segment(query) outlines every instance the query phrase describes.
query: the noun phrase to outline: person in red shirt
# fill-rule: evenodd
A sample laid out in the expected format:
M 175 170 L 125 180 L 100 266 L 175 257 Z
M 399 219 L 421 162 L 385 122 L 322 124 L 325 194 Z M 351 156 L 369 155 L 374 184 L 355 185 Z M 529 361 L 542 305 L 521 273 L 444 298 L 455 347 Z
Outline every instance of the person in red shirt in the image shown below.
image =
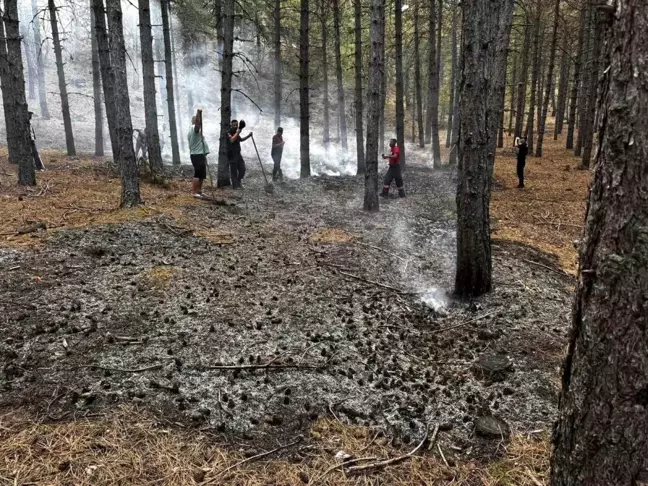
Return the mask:
M 405 194 L 403 185 L 403 181 L 401 173 L 400 158 L 400 149 L 397 145 L 396 139 L 390 139 L 391 154 L 387 156 L 383 153 L 381 158 L 389 160 L 389 168 L 385 176 L 383 184 L 383 190 L 381 194 L 382 197 L 388 198 L 391 181 L 395 179 L 399 195 L 399 197 L 404 198 Z

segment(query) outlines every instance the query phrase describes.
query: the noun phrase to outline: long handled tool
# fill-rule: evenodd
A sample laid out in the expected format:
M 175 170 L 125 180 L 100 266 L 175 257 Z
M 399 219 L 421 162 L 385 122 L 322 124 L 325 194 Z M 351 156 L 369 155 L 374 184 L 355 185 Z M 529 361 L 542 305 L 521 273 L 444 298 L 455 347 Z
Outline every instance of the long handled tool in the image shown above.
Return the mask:
M 254 139 L 253 134 L 251 134 L 251 137 L 258 159 L 265 181 L 266 184 L 264 189 L 267 193 L 272 194 L 274 193 L 274 189 L 273 184 L 269 182 L 264 168 Z

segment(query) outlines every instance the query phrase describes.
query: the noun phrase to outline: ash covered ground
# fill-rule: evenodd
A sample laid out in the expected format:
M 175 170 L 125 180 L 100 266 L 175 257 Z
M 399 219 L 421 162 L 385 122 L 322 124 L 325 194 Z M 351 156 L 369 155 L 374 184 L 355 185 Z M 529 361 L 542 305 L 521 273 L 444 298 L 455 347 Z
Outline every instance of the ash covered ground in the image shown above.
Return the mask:
M 372 426 L 405 445 L 418 439 L 425 425 L 439 423 L 455 447 L 468 455 L 475 443 L 475 420 L 495 414 L 517 431 L 548 430 L 555 415 L 560 360 L 567 333 L 573 280 L 529 261 L 552 267 L 555 262 L 532 249 L 503 242 L 494 242 L 494 292 L 471 302 L 456 301 L 446 292 L 452 288 L 455 246 L 455 185 L 452 172 L 411 163 L 405 175 L 408 198 L 382 201 L 379 215 L 361 212 L 364 179 L 351 177 L 322 177 L 276 184 L 273 196 L 264 192 L 262 175 L 251 167 L 243 192 L 222 191 L 232 206 L 192 205 L 181 209 L 198 226 L 229 234 L 229 242 L 218 244 L 184 230 L 162 215 L 144 221 L 57 231 L 39 250 L 0 249 L 0 408 L 26 406 L 54 421 L 90 416 L 118 403 L 134 402 L 153 409 L 169 421 L 208 430 L 225 440 L 264 443 L 306 432 L 316 417 L 333 414 L 342 421 Z M 504 356 L 508 359 L 506 370 L 485 374 L 476 363 Z M 481 441 L 494 451 L 498 441 Z

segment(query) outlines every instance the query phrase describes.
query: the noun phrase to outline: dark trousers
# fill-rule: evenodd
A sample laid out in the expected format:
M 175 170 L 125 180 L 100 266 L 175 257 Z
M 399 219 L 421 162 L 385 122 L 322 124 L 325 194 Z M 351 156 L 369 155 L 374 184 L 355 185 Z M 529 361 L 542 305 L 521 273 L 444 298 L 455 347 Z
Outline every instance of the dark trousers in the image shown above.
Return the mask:
M 237 188 L 241 187 L 241 182 L 244 177 L 246 171 L 245 162 L 241 155 L 237 155 L 232 158 L 229 163 L 230 167 L 231 180 L 233 188 Z
M 274 162 L 274 166 L 272 176 L 272 180 L 274 181 L 279 180 L 283 180 L 283 176 L 281 168 L 281 163 L 282 155 L 280 154 L 274 154 L 273 153 L 272 158 Z
M 403 181 L 401 173 L 401 169 L 400 165 L 391 165 L 388 170 L 384 178 L 383 187 L 388 189 L 392 182 L 395 178 L 396 185 L 399 190 L 403 188 Z
M 526 162 L 525 158 L 518 158 L 517 161 L 517 174 L 519 181 L 519 186 L 524 186 L 524 171 Z
M 43 165 L 38 151 L 34 140 L 31 141 L 31 146 L 32 154 L 36 170 L 44 170 L 44 165 Z

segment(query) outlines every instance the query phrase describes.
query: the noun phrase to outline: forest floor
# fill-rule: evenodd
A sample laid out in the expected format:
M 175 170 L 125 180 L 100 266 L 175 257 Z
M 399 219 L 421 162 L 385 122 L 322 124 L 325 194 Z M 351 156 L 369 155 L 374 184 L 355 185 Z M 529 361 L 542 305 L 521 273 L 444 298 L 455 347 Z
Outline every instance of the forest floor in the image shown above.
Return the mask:
M 56 152 L 43 153 L 48 171 L 40 175 L 37 189 L 17 189 L 13 168 L 0 161 L 0 484 L 179 484 L 278 485 L 544 484 L 547 476 L 550 428 L 555 418 L 560 366 L 569 326 L 576 254 L 573 243 L 581 231 L 589 173 L 575 170 L 579 162 L 551 141 L 542 159 L 528 158 L 526 190 L 515 189 L 515 161 L 507 148 L 498 156 L 492 206 L 494 291 L 467 303 L 452 298 L 455 243 L 455 176 L 452 170 L 427 168 L 423 152 L 410 151 L 405 179 L 408 198 L 381 200 L 380 214 L 362 213 L 363 180 L 352 177 L 320 177 L 276 184 L 273 196 L 264 192 L 262 174 L 252 168 L 243 191 L 219 190 L 220 206 L 189 197 L 189 179 L 178 177 L 166 188 L 143 184 L 144 207 L 119 211 L 119 182 L 102 161 L 85 158 L 71 160 Z M 338 452 L 369 460 L 405 455 L 426 438 L 423 451 L 395 465 L 356 472 L 340 465 Z M 485 372 L 484 363 L 503 365 L 499 372 Z M 487 431 L 493 416 L 501 420 L 495 430 Z

